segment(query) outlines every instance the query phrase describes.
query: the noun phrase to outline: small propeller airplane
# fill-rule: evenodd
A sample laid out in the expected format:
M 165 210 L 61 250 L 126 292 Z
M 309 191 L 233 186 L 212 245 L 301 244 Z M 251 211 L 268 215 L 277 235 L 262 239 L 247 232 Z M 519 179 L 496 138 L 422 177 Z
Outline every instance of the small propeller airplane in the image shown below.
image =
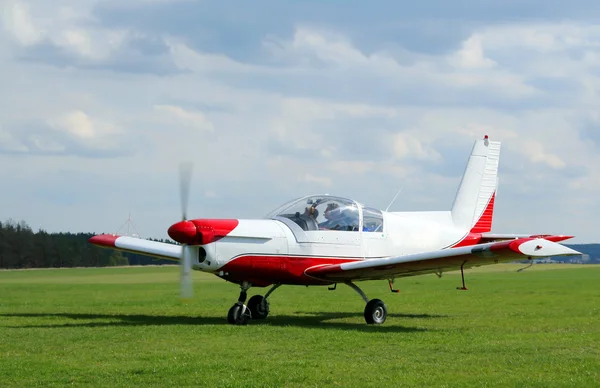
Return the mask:
M 99 246 L 178 261 L 181 268 L 180 282 L 182 299 L 192 297 L 191 269 L 211 273 L 227 281 L 238 284 L 241 288 L 238 300 L 229 310 L 227 317 L 230 324 L 246 324 L 249 319 L 262 320 L 268 316 L 270 309 L 268 298 L 281 285 L 328 286 L 332 290 L 342 282 L 356 291 L 365 301 L 364 317 L 367 324 L 383 324 L 387 316 L 387 307 L 381 299 L 369 299 L 354 282 L 368 280 L 387 280 L 391 292 L 399 292 L 392 287 L 396 278 L 434 273 L 441 277 L 442 273 L 461 269 L 462 289 L 466 290 L 463 270 L 474 267 L 518 260 L 567 255 L 580 255 L 577 251 L 557 243 L 574 236 L 542 234 L 505 234 L 491 233 L 495 199 L 497 190 L 500 143 L 485 137 L 475 142 L 451 210 L 441 211 L 390 212 L 369 207 L 350 199 L 328 195 L 310 195 L 285 203 L 261 219 L 187 219 L 186 213 L 191 167 L 181 170 L 182 220 L 169 227 L 168 235 L 180 245 L 150 241 L 135 237 L 104 234 L 91 237 L 89 243 Z M 254 295 L 246 302 L 248 290 L 252 287 L 271 287 L 264 296 Z

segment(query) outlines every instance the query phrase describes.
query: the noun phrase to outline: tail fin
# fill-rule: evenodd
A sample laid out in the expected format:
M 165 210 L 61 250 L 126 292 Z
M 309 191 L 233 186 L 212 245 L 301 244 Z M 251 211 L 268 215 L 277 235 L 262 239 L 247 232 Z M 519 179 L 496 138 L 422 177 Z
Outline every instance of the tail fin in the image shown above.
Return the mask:
M 474 233 L 482 233 L 491 231 L 495 197 L 498 185 L 498 170 L 501 142 L 491 142 L 486 135 L 483 140 L 476 141 L 473 148 L 453 205 L 451 213 L 454 224 L 458 227 L 469 230 Z

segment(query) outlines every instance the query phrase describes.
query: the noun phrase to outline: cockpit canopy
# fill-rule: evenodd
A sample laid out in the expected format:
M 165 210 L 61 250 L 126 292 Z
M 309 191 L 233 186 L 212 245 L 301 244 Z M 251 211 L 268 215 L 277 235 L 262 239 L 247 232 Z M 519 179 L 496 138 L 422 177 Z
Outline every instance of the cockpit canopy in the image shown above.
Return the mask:
M 288 218 L 296 223 L 305 231 L 325 231 L 329 230 L 348 231 L 383 232 L 383 219 L 381 211 L 377 209 L 366 207 L 355 201 L 345 198 L 326 195 L 314 195 L 301 198 L 288 202 L 267 215 L 267 218 L 282 217 Z

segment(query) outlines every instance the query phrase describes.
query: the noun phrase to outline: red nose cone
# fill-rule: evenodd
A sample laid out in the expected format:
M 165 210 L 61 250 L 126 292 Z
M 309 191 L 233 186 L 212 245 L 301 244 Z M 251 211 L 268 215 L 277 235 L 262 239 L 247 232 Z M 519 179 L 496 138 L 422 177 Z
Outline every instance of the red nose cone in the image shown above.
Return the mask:
M 168 235 L 175 241 L 184 244 L 193 244 L 197 238 L 197 229 L 195 225 L 190 221 L 182 221 L 172 225 L 168 230 Z

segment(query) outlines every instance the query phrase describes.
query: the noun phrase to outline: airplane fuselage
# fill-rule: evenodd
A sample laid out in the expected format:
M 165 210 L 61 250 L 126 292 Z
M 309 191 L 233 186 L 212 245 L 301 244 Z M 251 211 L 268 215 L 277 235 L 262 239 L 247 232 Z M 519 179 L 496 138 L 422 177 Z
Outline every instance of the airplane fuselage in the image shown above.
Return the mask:
M 249 281 L 257 286 L 265 286 L 278 283 L 285 284 L 327 284 L 331 283 L 305 275 L 306 269 L 322 265 L 405 255 L 448 248 L 457 244 L 468 234 L 468 230 L 461 230 L 453 225 L 450 212 L 383 212 L 383 227 L 381 231 L 374 232 L 338 230 L 315 230 L 305 231 L 294 227 L 295 223 L 274 219 L 241 219 L 232 231 L 214 242 L 198 247 L 198 254 L 193 264 L 194 269 L 211 273 L 234 282 Z

